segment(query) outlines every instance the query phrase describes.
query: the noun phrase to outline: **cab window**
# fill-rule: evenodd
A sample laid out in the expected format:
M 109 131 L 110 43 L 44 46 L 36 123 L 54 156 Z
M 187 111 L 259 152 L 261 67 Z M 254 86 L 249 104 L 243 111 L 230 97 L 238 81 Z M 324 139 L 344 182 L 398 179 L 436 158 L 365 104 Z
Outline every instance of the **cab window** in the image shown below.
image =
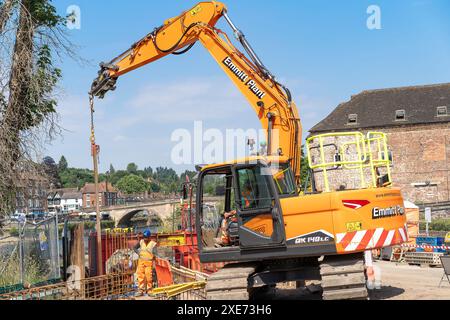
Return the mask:
M 292 196 L 297 195 L 297 187 L 296 187 L 294 174 L 289 164 L 281 164 L 281 165 L 271 168 L 272 174 L 278 194 L 281 196 Z
M 261 167 L 255 167 L 251 168 L 240 169 L 237 171 L 238 179 L 239 194 L 237 198 L 239 202 L 238 204 L 243 211 L 263 209 L 271 208 L 273 200 L 273 197 L 271 196 L 267 176 L 262 174 L 262 170 Z

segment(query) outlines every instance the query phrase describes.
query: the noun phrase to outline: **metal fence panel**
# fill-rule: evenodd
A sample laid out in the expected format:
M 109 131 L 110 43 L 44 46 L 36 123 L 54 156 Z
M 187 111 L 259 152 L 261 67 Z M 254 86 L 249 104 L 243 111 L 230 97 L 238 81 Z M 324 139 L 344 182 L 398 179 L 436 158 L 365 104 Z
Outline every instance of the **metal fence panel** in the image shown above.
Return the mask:
M 59 241 L 57 217 L 53 217 L 39 223 L 28 221 L 20 223 L 17 222 L 9 224 L 10 230 L 14 230 L 17 235 L 11 235 L 0 240 L 0 293 L 15 291 L 27 287 L 42 284 L 51 283 L 60 279 L 60 272 Z

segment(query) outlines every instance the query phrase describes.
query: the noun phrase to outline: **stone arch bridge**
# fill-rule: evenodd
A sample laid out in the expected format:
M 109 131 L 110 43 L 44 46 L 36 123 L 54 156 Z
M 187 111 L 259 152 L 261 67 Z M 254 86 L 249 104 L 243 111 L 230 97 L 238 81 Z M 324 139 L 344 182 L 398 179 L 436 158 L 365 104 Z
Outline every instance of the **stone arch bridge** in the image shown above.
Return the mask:
M 158 217 L 162 220 L 164 220 L 172 216 L 173 213 L 177 206 L 180 205 L 180 199 L 174 199 L 170 200 L 151 201 L 126 205 L 120 205 L 100 208 L 101 212 L 108 212 L 110 216 L 115 222 L 115 226 L 125 225 L 137 214 L 142 211 L 152 212 L 156 213 Z M 217 198 L 206 198 L 205 201 L 210 202 L 218 202 L 221 200 Z M 83 210 L 88 213 L 95 212 L 95 208 L 91 208 Z
M 156 201 L 137 203 L 126 205 L 120 205 L 108 207 L 104 207 L 100 209 L 103 212 L 108 212 L 110 216 L 115 222 L 116 227 L 121 225 L 125 225 L 137 214 L 142 211 L 155 212 L 157 213 L 157 216 L 163 220 L 171 216 L 176 207 L 180 204 L 180 199 L 175 199 L 173 200 Z M 95 212 L 95 208 L 84 209 L 85 212 Z

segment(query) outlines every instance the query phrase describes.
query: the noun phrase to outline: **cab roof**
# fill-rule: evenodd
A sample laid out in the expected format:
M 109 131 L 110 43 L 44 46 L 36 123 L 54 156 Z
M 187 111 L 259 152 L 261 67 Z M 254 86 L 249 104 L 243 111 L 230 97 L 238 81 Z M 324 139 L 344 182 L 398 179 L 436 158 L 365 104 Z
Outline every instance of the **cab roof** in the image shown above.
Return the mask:
M 238 159 L 226 162 L 208 165 L 198 165 L 197 168 L 198 171 L 201 172 L 208 170 L 219 168 L 224 166 L 239 165 L 251 164 L 255 164 L 259 162 L 264 162 L 268 164 L 275 163 L 285 163 L 289 161 L 289 158 L 284 156 L 254 156 L 250 157 Z

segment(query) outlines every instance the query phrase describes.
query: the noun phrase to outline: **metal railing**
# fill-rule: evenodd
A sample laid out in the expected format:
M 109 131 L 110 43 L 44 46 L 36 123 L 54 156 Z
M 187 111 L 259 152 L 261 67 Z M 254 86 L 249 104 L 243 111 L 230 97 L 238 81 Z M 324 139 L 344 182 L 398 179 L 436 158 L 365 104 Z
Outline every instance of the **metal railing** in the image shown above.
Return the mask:
M 0 238 L 0 293 L 7 292 L 32 285 L 36 285 L 41 283 L 50 283 L 60 280 L 60 268 L 58 224 L 57 217 L 53 217 L 38 223 L 33 223 L 27 220 L 11 222 L 8 226 L 11 235 Z
M 323 178 L 323 192 L 331 192 L 331 187 L 330 178 L 331 172 L 342 171 L 346 171 L 346 175 L 341 175 L 341 180 L 345 182 L 344 176 L 348 178 L 354 178 L 354 175 L 349 174 L 350 170 L 356 171 L 360 181 L 359 186 L 353 186 L 353 189 L 359 189 L 374 188 L 382 186 L 389 186 L 392 180 L 391 175 L 391 169 L 392 161 L 387 144 L 387 138 L 386 134 L 379 132 L 369 132 L 366 136 L 359 132 L 345 132 L 343 133 L 332 133 L 313 136 L 307 139 L 306 143 L 307 155 L 310 168 L 313 172 L 322 174 Z M 384 176 L 381 171 L 386 174 Z
M 206 274 L 188 269 L 183 267 L 179 267 L 171 266 L 171 270 L 173 277 L 174 285 L 155 289 L 152 291 L 155 300 L 206 300 L 207 297 L 206 292 L 206 284 L 209 276 Z

